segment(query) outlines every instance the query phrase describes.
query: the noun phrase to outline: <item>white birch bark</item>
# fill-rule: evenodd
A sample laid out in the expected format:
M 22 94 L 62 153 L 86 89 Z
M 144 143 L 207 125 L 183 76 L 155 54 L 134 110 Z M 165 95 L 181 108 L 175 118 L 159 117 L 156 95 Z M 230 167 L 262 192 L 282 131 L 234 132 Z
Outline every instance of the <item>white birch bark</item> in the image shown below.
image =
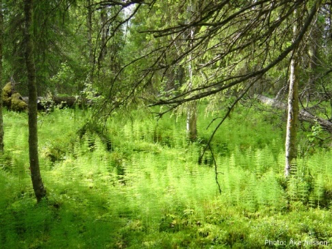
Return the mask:
M 194 101 L 188 104 L 187 115 L 187 120 L 186 124 L 187 132 L 189 140 L 193 142 L 197 139 L 197 103 Z M 192 89 L 193 85 L 193 74 L 192 55 L 190 52 L 189 56 L 188 69 L 189 80 L 188 84 L 188 88 L 189 92 Z M 190 35 L 189 46 L 192 47 L 192 45 L 194 38 L 194 31 L 192 27 L 190 30 Z M 191 10 L 189 11 L 193 11 L 193 5 L 191 1 L 190 6 Z
M 297 52 L 298 51 L 294 50 L 292 56 L 290 64 L 289 88 L 287 108 L 288 108 L 287 113 L 286 137 L 285 148 L 285 175 L 287 178 L 290 174 L 293 165 L 296 165 L 297 153 L 297 138 L 298 122 L 299 110 L 298 87 L 298 65 Z M 297 20 L 293 27 L 294 40 L 298 32 L 297 27 Z M 298 17 L 297 10 L 294 14 L 296 19 Z

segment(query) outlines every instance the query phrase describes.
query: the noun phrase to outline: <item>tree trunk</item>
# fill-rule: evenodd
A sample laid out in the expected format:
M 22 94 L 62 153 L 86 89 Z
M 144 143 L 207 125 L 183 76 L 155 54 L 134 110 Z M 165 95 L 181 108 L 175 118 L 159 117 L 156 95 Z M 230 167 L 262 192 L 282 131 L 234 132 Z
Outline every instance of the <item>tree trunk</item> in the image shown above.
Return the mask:
M 32 35 L 33 5 L 33 0 L 24 0 L 25 20 L 25 33 L 26 47 L 25 56 L 27 72 L 28 80 L 29 102 L 28 106 L 29 114 L 29 155 L 31 175 L 32 182 L 34 191 L 38 202 L 44 197 L 46 196 L 46 191 L 43 184 L 40 172 L 38 154 L 38 142 L 37 119 L 37 95 L 36 78 L 34 57 L 33 53 L 34 49 L 34 44 Z
M 318 18 L 316 17 L 315 21 L 310 34 L 310 38 L 311 38 L 308 45 L 309 59 L 309 66 L 310 72 L 308 82 L 306 97 L 306 106 L 308 106 L 311 98 L 312 93 L 316 90 L 315 81 L 317 77 L 317 69 L 321 61 L 319 57 L 319 48 L 322 44 L 319 42 L 323 39 L 322 38 L 323 33 L 318 22 Z
M 196 141 L 197 137 L 197 106 L 196 102 L 191 102 L 188 107 L 187 114 L 187 132 L 189 140 L 192 142 Z
M 189 141 L 193 142 L 196 141 L 197 137 L 197 103 L 198 102 L 194 101 L 189 103 L 187 111 L 187 132 L 189 140 Z M 192 53 L 189 54 L 188 72 L 189 76 L 188 88 L 189 92 L 192 89 L 193 85 L 193 68 L 192 63 L 193 65 L 192 58 Z M 192 28 L 190 29 L 189 40 L 189 46 L 192 47 L 195 34 L 194 29 Z M 194 8 L 193 4 L 191 1 L 190 10 L 188 10 L 193 12 Z
M 289 90 L 288 96 L 287 115 L 286 137 L 285 150 L 285 175 L 287 178 L 290 174 L 293 165 L 296 165 L 297 155 L 297 136 L 298 124 L 299 108 L 298 85 L 298 65 L 297 50 L 294 50 L 292 56 L 290 64 Z M 297 23 L 295 22 L 293 29 L 294 40 L 297 33 Z M 295 17 L 298 18 L 298 9 L 295 13 Z
M 288 103 L 287 117 L 286 136 L 286 150 L 285 148 L 286 155 L 285 176 L 289 176 L 292 165 L 296 164 L 297 154 L 297 138 L 298 122 L 299 110 L 298 87 L 298 71 L 297 58 L 292 58 L 290 68 L 290 73 Z
M 194 142 L 197 138 L 197 105 L 196 101 L 195 101 L 188 103 L 187 116 L 187 131 L 188 137 L 191 142 Z M 192 89 L 193 81 L 193 75 L 192 62 L 190 61 L 188 66 L 189 78 L 188 89 L 190 90 Z
M 92 41 L 92 34 L 93 30 L 92 23 L 92 17 L 93 13 L 92 10 L 92 6 L 93 0 L 87 0 L 87 11 L 88 9 L 87 18 L 87 23 L 88 35 L 87 33 L 88 47 L 89 51 L 88 52 L 90 68 L 89 79 L 91 83 L 93 80 L 94 62 L 93 46 Z
M 0 89 L 2 89 L 2 67 L 2 62 L 3 44 L 3 21 L 2 0 L 0 0 Z M 1 154 L 4 150 L 4 138 L 3 119 L 3 105 L 2 94 L 0 91 L 0 152 Z
M 98 71 L 100 71 L 103 66 L 103 62 L 106 56 L 107 52 L 107 40 L 108 32 L 107 21 L 107 17 L 106 8 L 105 10 L 104 8 L 100 10 L 100 14 L 101 30 L 100 29 L 101 37 L 100 52 L 98 60 Z
M 189 140 L 189 141 L 194 142 L 197 138 L 197 104 L 195 101 L 188 103 L 187 116 L 187 132 Z M 188 89 L 191 90 L 193 86 L 193 74 L 192 61 L 192 57 L 190 54 L 189 58 L 188 71 L 189 76 Z M 191 31 L 190 37 L 192 40 L 194 35 L 192 29 Z M 192 45 L 191 43 L 190 46 Z
M 197 137 L 197 104 L 195 101 L 188 103 L 187 116 L 187 127 L 186 125 L 188 137 L 189 141 L 193 142 L 196 141 Z M 190 59 L 188 67 L 189 78 L 188 89 L 190 90 L 192 89 L 193 81 L 193 73 L 191 57 L 190 55 Z

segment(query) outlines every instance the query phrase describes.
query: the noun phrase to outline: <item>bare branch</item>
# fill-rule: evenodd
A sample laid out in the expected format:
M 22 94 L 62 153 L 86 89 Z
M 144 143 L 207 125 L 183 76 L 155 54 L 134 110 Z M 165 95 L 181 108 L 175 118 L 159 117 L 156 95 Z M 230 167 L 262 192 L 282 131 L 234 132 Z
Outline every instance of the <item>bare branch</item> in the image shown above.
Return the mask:
M 265 67 L 259 70 L 247 73 L 247 74 L 231 76 L 227 78 L 218 81 L 212 84 L 206 85 L 201 86 L 184 92 L 170 99 L 164 100 L 160 100 L 152 105 L 181 104 L 187 102 L 204 98 L 210 96 L 244 82 L 248 80 L 256 77 L 260 77 L 283 60 L 300 44 L 312 21 L 318 9 L 318 4 L 315 4 L 312 8 L 305 22 L 298 35 L 292 44 L 285 49 L 284 51 L 280 53 L 278 57 L 271 62 Z M 319 0 L 317 3 L 321 1 Z

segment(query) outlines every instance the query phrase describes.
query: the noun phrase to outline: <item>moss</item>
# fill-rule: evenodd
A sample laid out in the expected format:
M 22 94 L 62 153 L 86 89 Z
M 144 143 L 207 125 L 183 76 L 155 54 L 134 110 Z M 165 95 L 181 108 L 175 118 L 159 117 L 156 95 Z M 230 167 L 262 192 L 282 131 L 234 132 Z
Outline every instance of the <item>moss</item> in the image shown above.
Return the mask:
M 11 110 L 16 111 L 23 111 L 27 110 L 28 105 L 24 102 L 20 94 L 18 93 L 14 93 L 11 98 Z
M 13 86 L 11 82 L 7 83 L 4 87 L 2 91 L 3 105 L 7 107 L 8 108 L 12 107 L 11 106 L 11 98 L 13 91 L 14 91 Z
M 22 97 L 19 93 L 15 91 L 13 84 L 10 82 L 4 86 L 4 87 L 2 91 L 3 103 L 3 105 L 7 107 L 9 109 L 14 111 L 18 111 L 18 112 L 27 110 L 27 105 L 25 101 L 23 101 Z
M 3 90 L 3 94 L 4 93 L 11 95 L 11 94 L 13 91 L 13 86 L 11 82 L 9 82 L 4 86 Z

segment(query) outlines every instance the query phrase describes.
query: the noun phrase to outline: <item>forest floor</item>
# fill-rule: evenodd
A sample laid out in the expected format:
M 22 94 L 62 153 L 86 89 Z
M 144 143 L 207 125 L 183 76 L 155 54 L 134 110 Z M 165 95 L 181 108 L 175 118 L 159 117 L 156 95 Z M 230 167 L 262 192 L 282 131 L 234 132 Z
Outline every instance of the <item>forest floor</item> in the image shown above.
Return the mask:
M 329 136 L 316 127 L 302 124 L 298 142 L 299 154 L 298 164 L 293 168 L 292 176 L 286 181 L 283 174 L 284 158 L 285 117 L 283 113 L 275 115 L 241 107 L 219 129 L 212 144 L 213 153 L 208 151 L 199 165 L 198 159 L 215 126 L 217 121 L 207 128 L 212 119 L 222 114 L 205 114 L 203 110 L 199 112 L 197 142 L 189 143 L 186 138 L 185 115 L 169 115 L 159 120 L 145 109 L 135 110 L 123 114 L 115 113 L 106 124 L 107 131 L 103 134 L 101 126 L 90 129 L 78 136 L 77 132 L 85 123 L 87 114 L 80 110 L 65 109 L 46 114 L 40 113 L 38 118 L 41 173 L 47 190 L 47 199 L 36 205 L 30 178 L 27 138 L 28 137 L 27 113 L 4 112 L 5 154 L 0 157 L 0 248 L 200 248 L 332 248 L 332 162 L 332 150 L 317 137 Z

